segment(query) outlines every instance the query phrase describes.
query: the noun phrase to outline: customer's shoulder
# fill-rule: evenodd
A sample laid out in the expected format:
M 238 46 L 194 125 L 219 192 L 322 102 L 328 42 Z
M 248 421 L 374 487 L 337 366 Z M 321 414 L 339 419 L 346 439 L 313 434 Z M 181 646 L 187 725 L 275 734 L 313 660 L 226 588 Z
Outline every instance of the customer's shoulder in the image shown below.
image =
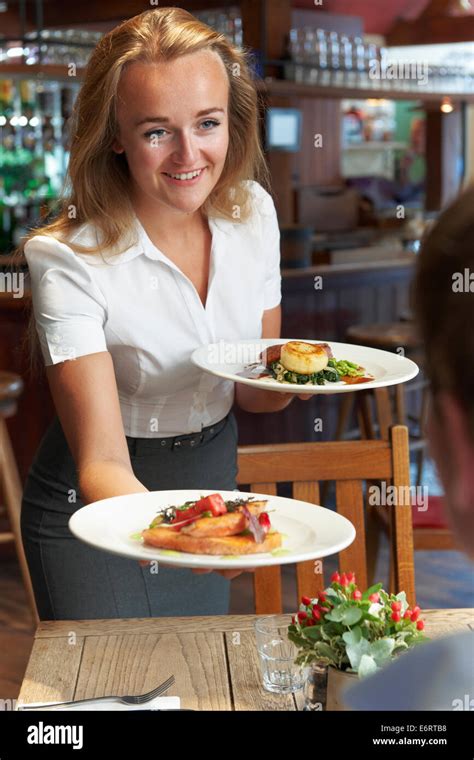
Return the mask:
M 473 662 L 474 646 L 474 631 L 465 631 L 419 644 L 409 651 L 401 654 L 392 662 L 374 675 L 362 680 L 345 693 L 345 702 L 351 709 L 362 710 L 383 710 L 456 709 L 454 705 L 456 698 L 472 687 L 472 670 L 468 665 Z M 406 683 L 411 683 L 410 692 L 406 690 Z

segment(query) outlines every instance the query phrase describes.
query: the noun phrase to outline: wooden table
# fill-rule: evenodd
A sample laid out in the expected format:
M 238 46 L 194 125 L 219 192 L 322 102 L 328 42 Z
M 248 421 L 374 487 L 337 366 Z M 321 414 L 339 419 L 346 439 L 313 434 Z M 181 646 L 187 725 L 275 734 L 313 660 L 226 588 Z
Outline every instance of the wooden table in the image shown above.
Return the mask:
M 301 691 L 295 695 L 275 695 L 265 691 L 261 685 L 258 657 L 253 629 L 254 615 L 230 616 L 99 620 L 83 621 L 44 621 L 39 624 L 19 698 L 19 702 L 56 701 L 79 699 L 108 694 L 140 694 L 148 691 L 171 675 L 175 674 L 176 682 L 168 694 L 181 696 L 181 707 L 202 710 L 300 710 L 304 704 Z M 435 637 L 474 628 L 474 609 L 444 609 L 423 611 L 427 636 Z

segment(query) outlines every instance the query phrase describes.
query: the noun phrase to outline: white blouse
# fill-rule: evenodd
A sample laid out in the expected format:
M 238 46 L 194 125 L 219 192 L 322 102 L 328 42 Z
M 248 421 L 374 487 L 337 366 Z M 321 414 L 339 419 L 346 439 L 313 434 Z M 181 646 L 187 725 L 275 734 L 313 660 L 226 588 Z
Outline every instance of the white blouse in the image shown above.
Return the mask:
M 125 435 L 145 438 L 164 437 L 197 432 L 225 417 L 233 405 L 235 384 L 204 372 L 189 361 L 194 349 L 206 343 L 261 338 L 263 311 L 276 307 L 281 301 L 280 236 L 277 215 L 272 198 L 258 182 L 248 181 L 253 200 L 253 211 L 248 223 L 209 218 L 212 243 L 208 292 L 205 308 L 194 285 L 172 261 L 153 244 L 135 215 L 136 242 L 118 254 L 102 251 L 98 254 L 79 254 L 54 238 L 39 234 L 25 244 L 25 254 L 29 270 L 34 313 L 45 366 L 103 351 L 109 351 L 113 361 Z M 92 223 L 85 223 L 67 240 L 89 245 L 98 244 L 97 230 Z

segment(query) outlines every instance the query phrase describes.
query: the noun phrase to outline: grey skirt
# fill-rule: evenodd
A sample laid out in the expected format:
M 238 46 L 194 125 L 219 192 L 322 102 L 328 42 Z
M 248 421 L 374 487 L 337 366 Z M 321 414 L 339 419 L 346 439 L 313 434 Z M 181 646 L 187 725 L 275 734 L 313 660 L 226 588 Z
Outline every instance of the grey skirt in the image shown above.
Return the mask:
M 21 522 L 22 536 L 39 615 L 42 620 L 115 618 L 228 614 L 231 582 L 216 573 L 196 575 L 189 569 L 151 566 L 141 567 L 137 561 L 123 558 L 92 548 L 75 538 L 67 526 L 71 515 L 84 505 L 80 497 L 76 467 L 57 415 L 43 437 L 27 477 L 22 500 Z M 195 489 L 236 490 L 237 458 L 237 422 L 231 412 L 225 419 L 193 436 L 180 436 L 174 439 L 127 438 L 133 473 L 148 490 Z

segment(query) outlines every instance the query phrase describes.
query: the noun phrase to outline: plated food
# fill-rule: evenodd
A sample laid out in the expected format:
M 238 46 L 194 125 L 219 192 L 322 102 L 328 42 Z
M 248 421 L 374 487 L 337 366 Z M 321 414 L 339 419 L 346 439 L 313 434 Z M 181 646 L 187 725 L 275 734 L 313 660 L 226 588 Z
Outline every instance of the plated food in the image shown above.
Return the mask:
M 400 353 L 354 344 L 320 340 L 292 338 L 280 339 L 259 338 L 252 340 L 230 341 L 224 340 L 199 346 L 192 354 L 191 361 L 202 370 L 221 379 L 270 391 L 300 395 L 329 395 L 380 388 L 406 382 L 418 374 L 419 369 L 415 362 Z
M 229 535 L 229 524 L 223 530 L 224 535 L 198 536 L 196 532 L 206 528 L 204 513 L 196 522 L 194 537 L 189 531 L 183 533 L 184 524 L 179 531 L 170 531 L 157 519 L 173 505 L 192 507 L 204 497 L 215 495 L 215 490 L 188 489 L 184 490 L 150 491 L 113 497 L 83 506 L 70 517 L 69 526 L 72 534 L 92 547 L 124 557 L 137 560 L 156 561 L 164 565 L 184 568 L 227 569 L 268 567 L 319 559 L 341 551 L 351 544 L 355 537 L 355 528 L 346 518 L 334 511 L 314 504 L 280 496 L 232 490 L 220 490 L 219 494 L 226 504 L 227 512 L 214 515 L 210 509 L 215 528 L 224 527 L 224 521 L 217 523 L 218 518 L 225 517 L 240 521 L 244 505 L 263 523 L 267 519 L 260 516 L 267 513 L 271 521 L 264 542 L 257 541 L 237 524 L 232 527 L 239 532 Z M 160 540 L 157 533 L 151 532 L 160 529 L 168 531 L 165 537 L 166 541 L 178 541 L 178 549 L 159 548 L 144 541 L 144 527 L 148 536 Z M 207 542 L 199 545 L 199 550 L 219 546 L 219 554 L 197 553 L 183 550 L 182 539 L 192 540 L 194 549 L 198 548 L 196 541 Z M 243 507 L 232 512 L 228 506 Z M 179 517 L 183 520 L 185 510 L 181 508 Z M 213 508 L 219 510 L 218 500 Z
M 270 376 L 278 382 L 302 385 L 324 385 L 328 383 L 343 382 L 347 384 L 365 383 L 374 380 L 373 376 L 369 374 L 363 366 L 347 360 L 337 360 L 334 356 L 329 343 L 311 343 L 303 341 L 290 341 L 285 343 L 268 346 L 261 352 L 258 362 L 253 365 L 248 365 L 248 368 L 260 364 L 264 366 L 266 371 L 259 374 L 262 378 Z
M 252 497 L 228 499 L 226 501 L 220 493 L 214 493 L 195 500 L 189 500 L 178 506 L 169 506 L 159 512 L 147 529 L 143 530 L 141 535 L 145 544 L 157 548 L 202 555 L 245 555 L 264 552 L 270 552 L 280 547 L 282 543 L 282 534 L 272 528 L 266 500 L 258 500 Z

